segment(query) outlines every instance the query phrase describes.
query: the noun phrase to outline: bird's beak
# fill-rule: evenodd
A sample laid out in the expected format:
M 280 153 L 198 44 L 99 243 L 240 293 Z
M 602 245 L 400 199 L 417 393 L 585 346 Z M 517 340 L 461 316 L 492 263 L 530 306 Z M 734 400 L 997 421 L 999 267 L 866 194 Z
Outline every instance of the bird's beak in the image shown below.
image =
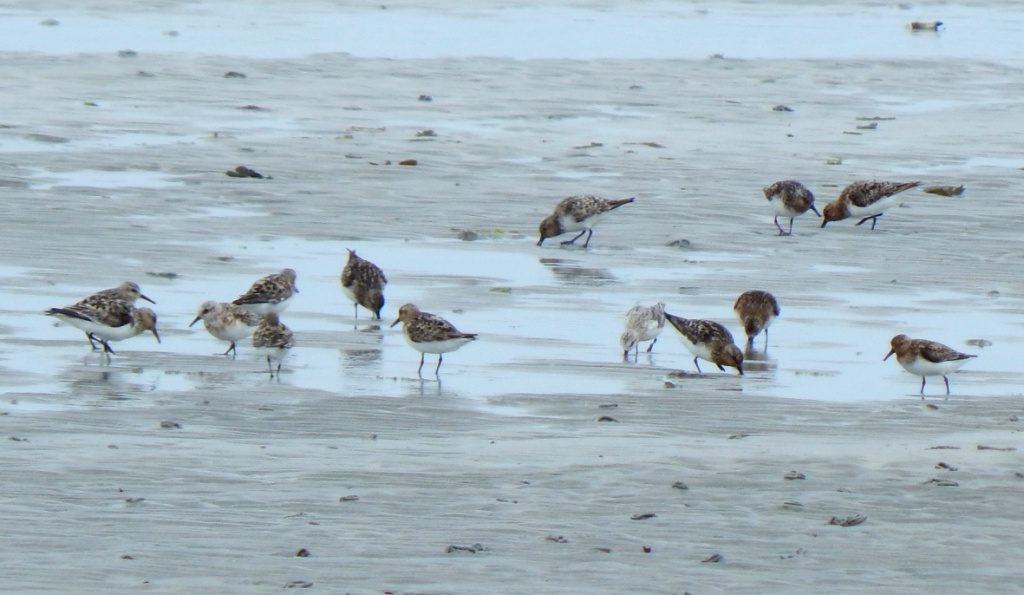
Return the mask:
M 541 237 L 538 241 L 536 245 L 539 246 L 541 246 L 545 238 L 543 237 Z
M 293 289 L 294 293 L 300 293 L 299 288 L 298 290 L 297 286 L 293 286 Z
M 813 211 L 820 219 L 821 215 L 820 213 L 816 208 L 813 204 L 811 205 L 810 206 L 810 210 Z
M 397 319 L 389 325 L 392 328 L 398 324 L 400 321 L 401 323 L 401 319 Z
M 161 340 L 156 328 L 152 328 L 154 329 L 151 329 L 159 344 L 160 342 L 161 344 Z
M 823 228 L 827 225 L 828 221 L 826 220 L 824 221 L 823 221 L 820 227 Z
M 895 349 L 891 349 L 883 359 L 883 361 L 887 361 L 887 359 L 895 353 Z
M 739 376 L 743 376 L 744 374 L 742 367 L 743 366 L 738 366 L 737 368 Z
M 156 304 L 156 302 L 150 298 L 145 295 L 140 293 L 139 296 L 142 299 L 153 304 Z
M 201 315 L 197 315 L 195 318 L 188 326 L 191 327 L 197 322 L 201 319 Z

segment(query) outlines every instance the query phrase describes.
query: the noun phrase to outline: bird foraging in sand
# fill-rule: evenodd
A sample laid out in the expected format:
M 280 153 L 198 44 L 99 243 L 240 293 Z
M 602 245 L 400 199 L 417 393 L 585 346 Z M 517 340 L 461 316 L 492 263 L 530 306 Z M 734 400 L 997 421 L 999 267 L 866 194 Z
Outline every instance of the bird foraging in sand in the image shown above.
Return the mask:
M 679 333 L 681 340 L 686 348 L 695 356 L 693 361 L 699 373 L 703 373 L 698 364 L 698 358 L 714 363 L 720 370 L 725 371 L 724 366 L 735 367 L 740 375 L 744 375 L 742 367 L 744 357 L 742 351 L 734 344 L 732 335 L 724 326 L 716 322 L 708 320 L 686 319 L 675 316 L 666 312 L 665 317 Z
M 272 311 L 263 315 L 252 337 L 253 347 L 262 350 L 266 357 L 271 378 L 276 374 L 272 362 L 277 361 L 276 373 L 279 377 L 282 363 L 288 352 L 294 345 L 293 333 L 288 327 L 281 323 L 277 314 Z
M 544 219 L 539 226 L 540 237 L 537 243 L 538 246 L 542 245 L 545 239 L 567 233 L 579 231 L 580 233 L 570 240 L 562 241 L 562 245 L 572 244 L 586 233 L 588 234 L 583 247 L 587 248 L 593 232 L 593 228 L 604 216 L 607 212 L 634 201 L 635 197 L 612 200 L 600 198 L 592 195 L 575 195 L 566 198 L 559 202 L 553 213 Z
M 155 313 L 147 308 L 136 308 L 130 304 L 120 300 L 113 299 L 97 302 L 93 305 L 81 303 L 62 308 L 51 308 L 46 313 L 83 331 L 93 339 L 98 340 L 107 356 L 115 353 L 109 345 L 109 341 L 119 341 L 133 337 L 147 330 L 152 332 L 159 343 L 160 339 L 156 326 L 157 318 Z
M 652 341 L 646 350 L 650 354 L 665 324 L 665 304 L 660 302 L 652 306 L 637 305 L 627 311 L 625 319 L 625 328 L 620 337 L 620 344 L 623 349 L 623 358 L 628 357 L 630 350 L 635 348 L 638 355 L 640 342 Z
M 354 316 L 358 316 L 358 307 L 361 305 L 372 313 L 377 320 L 381 319 L 381 311 L 385 303 L 385 298 L 383 293 L 387 280 L 382 270 L 375 264 L 356 255 L 356 251 L 348 249 L 349 257 L 340 277 L 340 281 L 343 292 L 354 302 L 355 312 Z
M 192 327 L 201 319 L 208 333 L 218 339 L 230 342 L 230 346 L 224 355 L 237 354 L 236 342 L 246 338 L 252 334 L 259 321 L 259 317 L 242 307 L 222 302 L 208 301 L 201 305 L 195 318 L 188 326 Z
M 747 338 L 746 350 L 750 351 L 753 347 L 753 343 L 757 335 L 764 331 L 765 335 L 765 348 L 767 352 L 767 330 L 775 318 L 781 313 L 778 302 L 772 294 L 766 291 L 751 290 L 743 293 L 739 296 L 734 304 L 734 312 L 744 328 Z
M 922 378 L 920 393 L 923 399 L 927 376 L 942 376 L 945 383 L 947 398 L 950 393 L 950 389 L 947 374 L 957 371 L 970 359 L 978 356 L 971 354 L 961 353 L 943 344 L 933 341 L 921 339 L 911 339 L 907 335 L 901 334 L 891 338 L 890 349 L 883 361 L 895 354 L 900 365 L 907 371 Z
M 861 218 L 856 225 L 860 225 L 871 219 L 873 231 L 879 218 L 887 209 L 895 205 L 898 201 L 895 195 L 919 185 L 921 181 L 909 182 L 891 182 L 872 180 L 854 182 L 845 187 L 838 198 L 826 205 L 822 211 L 823 219 L 821 227 L 825 227 L 829 222 L 842 220 L 850 217 Z
M 253 313 L 259 315 L 270 313 L 279 314 L 287 308 L 295 294 L 300 292 L 296 286 L 296 271 L 287 267 L 278 273 L 272 274 L 258 280 L 243 294 L 234 300 L 232 304 L 240 306 Z
M 133 306 L 139 298 L 154 304 L 153 300 L 143 294 L 138 284 L 131 281 L 126 281 L 114 288 L 99 291 L 81 300 L 73 305 L 76 307 L 82 306 L 92 308 L 97 308 L 104 309 L 106 303 L 112 301 L 121 301 Z M 94 337 L 88 332 L 86 334 L 91 346 L 94 351 L 98 349 Z
M 794 180 L 781 180 L 763 188 L 763 193 L 770 204 L 775 214 L 774 222 L 779 231 L 779 235 L 792 235 L 793 220 L 809 210 L 822 217 L 814 205 L 814 196 L 812 192 L 799 182 Z M 789 231 L 784 230 L 777 220 L 779 216 L 789 217 Z
M 438 361 L 434 376 L 438 376 L 443 358 L 443 354 L 457 350 L 466 344 L 476 339 L 477 333 L 463 333 L 442 317 L 422 311 L 413 304 L 404 304 L 399 310 L 397 319 L 389 326 L 393 327 L 399 323 L 403 323 L 403 334 L 408 344 L 421 353 L 421 358 L 417 373 L 422 376 L 421 372 L 425 353 L 438 353 Z

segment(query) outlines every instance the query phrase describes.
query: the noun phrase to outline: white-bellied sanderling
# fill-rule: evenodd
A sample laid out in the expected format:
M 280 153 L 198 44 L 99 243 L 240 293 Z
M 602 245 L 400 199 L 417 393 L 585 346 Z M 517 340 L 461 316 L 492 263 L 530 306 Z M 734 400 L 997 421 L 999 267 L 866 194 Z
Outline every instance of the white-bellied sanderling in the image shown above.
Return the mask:
M 898 362 L 906 371 L 922 378 L 920 393 L 924 399 L 924 390 L 927 376 L 942 376 L 946 387 L 946 396 L 950 394 L 949 382 L 946 375 L 959 369 L 969 360 L 977 355 L 961 353 L 943 344 L 933 341 L 921 339 L 912 339 L 903 334 L 892 337 L 890 344 L 891 349 L 883 359 L 884 362 L 891 356 L 895 354 Z
M 651 352 L 655 343 L 665 324 L 665 304 L 660 302 L 652 306 L 637 305 L 627 311 L 625 319 L 625 328 L 620 337 L 620 344 L 623 349 L 623 358 L 628 357 L 629 351 L 635 348 L 638 356 L 640 342 L 652 341 L 645 351 Z
M 358 317 L 358 306 L 362 306 L 371 312 L 377 320 L 381 320 L 381 310 L 385 304 L 384 291 L 387 280 L 382 270 L 375 264 L 356 255 L 356 251 L 348 249 L 349 257 L 340 277 L 341 287 L 346 296 L 354 302 L 355 311 L 354 316 Z
M 277 314 L 273 312 L 268 312 L 262 316 L 258 325 L 252 336 L 252 342 L 254 347 L 262 351 L 266 357 L 271 378 L 276 374 L 272 363 L 277 361 L 276 373 L 279 377 L 283 360 L 294 344 L 293 332 L 281 322 Z
M 257 315 L 272 313 L 279 314 L 287 308 L 294 295 L 299 292 L 296 286 L 296 272 L 289 267 L 277 273 L 258 279 L 244 294 L 233 300 L 232 304 L 242 307 Z
M 634 197 L 623 199 L 609 200 L 590 195 L 575 195 L 566 198 L 559 202 L 553 213 L 544 219 L 539 226 L 540 238 L 536 245 L 541 246 L 545 239 L 567 233 L 579 231 L 580 233 L 570 240 L 563 241 L 562 245 L 572 244 L 586 233 L 588 234 L 583 247 L 588 247 L 593 231 L 593 226 L 609 211 L 623 205 L 635 201 Z
M 793 219 L 810 210 L 820 217 L 821 215 L 814 206 L 814 196 L 812 192 L 799 182 L 794 180 L 781 180 L 763 188 L 763 192 L 775 214 L 774 222 L 779 231 L 779 235 L 792 235 Z M 778 221 L 778 216 L 789 217 L 789 231 L 784 230 Z
M 434 373 L 438 376 L 444 353 L 455 351 L 476 338 L 478 334 L 461 332 L 453 325 L 442 317 L 422 311 L 416 306 L 412 304 L 405 304 L 399 309 L 398 318 L 391 324 L 392 328 L 399 323 L 403 323 L 403 334 L 407 342 L 415 349 L 421 353 L 421 359 L 417 372 L 420 377 L 425 353 L 438 354 L 438 363 Z
M 46 313 L 81 330 L 94 339 L 99 341 L 108 356 L 114 353 L 108 341 L 121 341 L 135 336 L 147 330 L 151 331 L 160 343 L 160 338 L 156 328 L 157 316 L 150 308 L 136 308 L 127 302 L 117 299 L 109 299 L 104 301 L 95 301 L 94 305 L 78 304 L 61 308 L 51 308 Z
M 666 312 L 666 318 L 678 332 L 685 347 L 695 356 L 693 361 L 699 373 L 702 373 L 698 362 L 698 358 L 707 360 L 715 364 L 720 370 L 724 371 L 724 366 L 735 367 L 739 374 L 743 375 L 742 365 L 744 357 L 742 351 L 734 344 L 732 334 L 722 325 L 711 320 L 688 319 L 678 317 Z
M 143 294 L 138 284 L 131 281 L 126 281 L 116 287 L 99 291 L 77 302 L 74 306 L 102 307 L 103 303 L 113 300 L 119 300 L 133 306 L 139 298 L 151 303 L 156 304 L 153 300 Z M 87 332 L 85 333 L 93 350 L 98 350 L 94 338 Z
M 753 347 L 753 343 L 757 335 L 764 331 L 765 335 L 765 351 L 767 351 L 767 330 L 775 318 L 779 316 L 780 310 L 778 302 L 772 294 L 766 291 L 756 290 L 750 290 L 741 294 L 734 303 L 734 312 L 744 328 L 747 338 L 746 350 L 750 351 Z
M 920 181 L 910 182 L 891 182 L 872 180 L 853 182 L 844 188 L 837 199 L 827 204 L 822 211 L 823 219 L 821 227 L 825 227 L 829 222 L 841 220 L 852 217 L 860 219 L 856 225 L 860 225 L 869 220 L 873 223 L 871 229 L 875 229 L 878 217 L 882 216 L 885 210 L 895 205 L 899 200 L 895 195 L 919 185 Z
M 194 320 L 190 323 L 189 327 L 195 325 L 199 320 L 203 321 L 204 326 L 208 333 L 218 339 L 230 342 L 230 346 L 224 355 L 237 354 L 236 342 L 249 337 L 254 331 L 259 321 L 257 316 L 243 307 L 221 302 L 211 301 L 206 301 L 200 307 Z

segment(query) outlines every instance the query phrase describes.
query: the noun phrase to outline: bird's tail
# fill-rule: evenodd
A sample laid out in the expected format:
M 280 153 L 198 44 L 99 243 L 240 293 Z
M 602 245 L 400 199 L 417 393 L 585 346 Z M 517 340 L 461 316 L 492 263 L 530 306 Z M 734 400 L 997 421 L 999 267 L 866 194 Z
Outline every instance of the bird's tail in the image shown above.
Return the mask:
M 915 181 L 913 182 L 892 182 L 888 188 L 886 188 L 887 194 L 891 195 L 896 194 L 915 187 L 919 186 L 921 183 L 921 181 Z
M 45 312 L 48 315 L 61 315 L 70 318 L 74 318 L 87 321 L 91 319 L 77 311 L 69 308 L 51 308 Z
M 609 200 L 608 200 L 609 210 L 614 209 L 626 204 L 631 203 L 635 201 L 635 197 L 628 197 L 630 198 Z
M 685 325 L 687 321 L 687 319 L 676 316 L 669 313 L 665 311 L 665 316 L 666 320 L 670 322 L 674 328 L 681 332 Z

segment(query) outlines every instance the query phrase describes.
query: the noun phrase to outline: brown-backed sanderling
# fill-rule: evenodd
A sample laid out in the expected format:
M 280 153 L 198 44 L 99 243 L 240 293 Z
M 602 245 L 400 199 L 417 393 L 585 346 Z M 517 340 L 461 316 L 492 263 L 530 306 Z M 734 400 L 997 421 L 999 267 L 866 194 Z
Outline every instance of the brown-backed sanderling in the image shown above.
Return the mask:
M 750 290 L 741 294 L 734 303 L 734 312 L 744 328 L 747 338 L 746 350 L 751 350 L 756 336 L 764 330 L 765 336 L 765 351 L 767 351 L 767 330 L 773 321 L 780 313 L 779 304 L 775 297 L 769 292 L 757 290 Z
M 355 312 L 354 316 L 358 317 L 358 307 L 361 305 L 372 313 L 377 320 L 381 320 L 381 311 L 385 303 L 384 292 L 387 280 L 382 270 L 375 264 L 356 255 L 354 250 L 348 249 L 349 257 L 340 277 L 341 287 L 346 296 L 354 302 Z
M 206 301 L 200 307 L 194 320 L 190 323 L 189 327 L 195 325 L 199 320 L 203 321 L 204 326 L 208 333 L 218 339 L 230 342 L 230 346 L 224 355 L 237 354 L 236 347 L 236 342 L 250 336 L 253 332 L 259 321 L 257 316 L 243 307 L 221 302 L 211 301 Z
M 734 344 L 732 335 L 724 326 L 716 322 L 708 320 L 688 319 L 677 317 L 666 312 L 665 317 L 679 333 L 684 346 L 695 356 L 693 361 L 699 373 L 702 373 L 698 362 L 698 358 L 707 360 L 715 364 L 720 370 L 724 371 L 724 366 L 735 367 L 738 371 L 739 375 L 743 375 L 742 365 L 744 357 L 742 351 Z
M 770 204 L 775 214 L 774 222 L 779 231 L 779 235 L 792 235 L 793 219 L 810 210 L 820 217 L 821 215 L 814 206 L 814 194 L 800 182 L 793 180 L 781 180 L 763 188 L 763 192 Z M 778 221 L 778 216 L 789 217 L 789 231 L 784 230 Z
M 539 226 L 540 238 L 536 245 L 541 246 L 545 239 L 567 233 L 579 231 L 580 233 L 571 240 L 563 241 L 562 245 L 572 244 L 586 233 L 588 234 L 583 248 L 588 247 L 593 231 L 593 226 L 609 211 L 623 205 L 634 201 L 636 197 L 612 200 L 600 198 L 592 195 L 575 195 L 566 198 L 559 202 L 553 213 L 544 219 Z
M 478 334 L 461 332 L 453 325 L 442 317 L 422 311 L 416 306 L 412 304 L 405 304 L 398 310 L 398 318 L 391 324 L 392 328 L 399 323 L 403 322 L 403 334 L 408 344 L 421 353 L 421 358 L 417 373 L 422 376 L 421 372 L 424 361 L 424 353 L 438 354 L 438 363 L 435 369 L 435 375 L 439 375 L 439 369 L 443 360 L 443 353 L 455 351 L 476 338 Z
M 102 308 L 103 303 L 113 300 L 119 300 L 133 306 L 139 298 L 151 303 L 156 304 L 153 300 L 143 294 L 138 284 L 131 281 L 126 281 L 114 288 L 99 291 L 77 302 L 74 306 L 85 306 Z M 87 331 L 86 335 L 93 350 L 98 350 L 94 339 Z
M 884 361 L 895 354 L 900 365 L 908 372 L 922 377 L 920 392 L 923 400 L 927 376 L 942 376 L 946 387 L 946 396 L 950 394 L 949 382 L 946 375 L 958 370 L 971 358 L 977 357 L 976 355 L 961 353 L 943 344 L 933 341 L 921 339 L 912 339 L 902 333 L 891 338 L 891 349 L 883 359 Z
M 875 229 L 878 217 L 882 216 L 884 211 L 896 204 L 899 200 L 895 195 L 919 185 L 921 181 L 909 182 L 891 182 L 871 180 L 853 182 L 845 187 L 837 199 L 827 204 L 823 210 L 823 221 L 820 227 L 825 227 L 829 222 L 842 220 L 850 217 L 861 218 L 856 225 L 860 225 L 871 219 L 872 225 L 871 230 Z
M 660 302 L 652 306 L 637 305 L 627 311 L 625 319 L 625 328 L 620 337 L 620 344 L 623 349 L 623 358 L 628 357 L 630 350 L 635 348 L 638 356 L 640 342 L 652 341 L 645 351 L 651 352 L 655 343 L 665 324 L 665 304 Z
M 289 267 L 277 273 L 258 279 L 244 294 L 233 300 L 232 304 L 240 306 L 257 315 L 272 313 L 278 314 L 287 308 L 295 293 L 300 293 L 296 286 L 296 272 Z
M 127 302 L 117 299 L 110 299 L 105 301 L 97 301 L 94 305 L 78 304 L 62 308 L 51 308 L 46 313 L 81 330 L 94 339 L 99 341 L 108 356 L 114 353 L 108 341 L 119 341 L 133 337 L 147 330 L 151 331 L 160 343 L 160 338 L 156 328 L 157 316 L 150 308 L 136 308 Z
M 288 352 L 294 345 L 294 340 L 292 331 L 282 323 L 276 312 L 268 312 L 262 316 L 258 325 L 252 337 L 253 346 L 263 352 L 266 357 L 271 378 L 276 374 L 272 362 L 277 362 L 276 373 L 279 377 L 282 363 Z

